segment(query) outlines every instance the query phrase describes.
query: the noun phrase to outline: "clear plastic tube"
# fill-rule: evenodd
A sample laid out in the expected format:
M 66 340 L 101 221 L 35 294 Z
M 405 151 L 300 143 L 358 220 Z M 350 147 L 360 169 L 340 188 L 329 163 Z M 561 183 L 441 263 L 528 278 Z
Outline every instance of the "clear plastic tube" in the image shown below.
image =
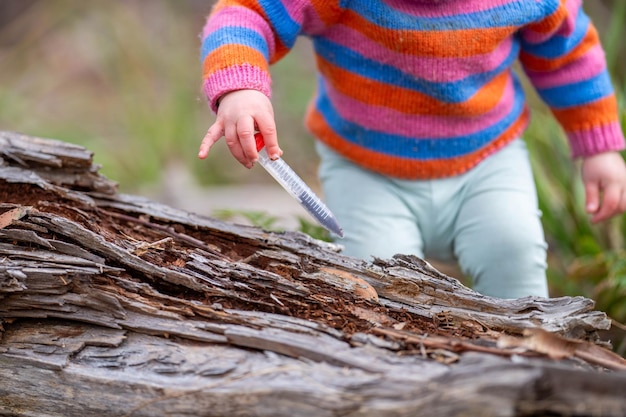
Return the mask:
M 259 162 L 270 175 L 286 190 L 323 226 L 331 232 L 343 238 L 343 230 L 339 225 L 335 217 L 330 210 L 320 199 L 292 169 L 286 162 L 280 158 L 275 160 L 271 160 L 262 144 L 259 147 L 257 135 L 257 148 L 259 148 Z

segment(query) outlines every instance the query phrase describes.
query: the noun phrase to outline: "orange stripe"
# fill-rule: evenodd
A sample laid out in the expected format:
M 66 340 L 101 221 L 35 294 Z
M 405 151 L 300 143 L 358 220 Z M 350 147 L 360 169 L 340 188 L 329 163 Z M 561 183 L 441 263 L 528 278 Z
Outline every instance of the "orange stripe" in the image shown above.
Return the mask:
M 561 0 L 558 8 L 550 15 L 539 22 L 527 25 L 526 28 L 527 29 L 538 33 L 545 34 L 552 32 L 556 30 L 561 26 L 563 22 L 568 16 L 568 11 L 566 7 L 565 7 L 567 0 Z
M 203 79 L 216 72 L 233 66 L 246 64 L 260 68 L 265 71 L 269 71 L 267 62 L 264 55 L 256 49 L 246 46 L 235 44 L 228 44 L 215 49 L 212 53 L 208 54 L 203 63 Z
M 254 0 L 219 0 L 213 7 L 213 13 L 214 13 L 224 8 L 229 7 L 235 7 L 240 6 L 249 8 L 256 11 L 258 14 L 262 10 L 258 4 L 258 2 Z
M 586 130 L 594 126 L 599 126 L 605 124 L 609 124 L 618 120 L 618 107 L 615 95 L 603 98 L 583 106 L 574 107 L 569 109 L 553 110 L 554 116 L 564 128 L 567 132 Z
M 511 36 L 518 28 L 514 27 L 488 28 L 442 31 L 417 31 L 385 29 L 368 21 L 353 11 L 347 11 L 342 17 L 341 23 L 383 45 L 389 49 L 402 54 L 437 57 L 465 57 L 488 53 L 492 52 L 503 40 Z
M 328 125 L 321 114 L 315 108 L 310 108 L 306 120 L 306 124 L 313 134 L 332 148 L 349 159 L 366 168 L 384 174 L 399 178 L 412 179 L 418 179 L 440 178 L 460 174 L 472 168 L 489 155 L 521 135 L 528 122 L 528 111 L 527 107 L 517 120 L 504 132 L 486 146 L 470 154 L 455 158 L 417 161 L 398 157 L 390 157 L 355 145 L 347 141 L 334 132 Z
M 562 67 L 574 61 L 582 56 L 599 43 L 598 33 L 594 27 L 590 26 L 582 42 L 566 55 L 559 58 L 552 59 L 546 58 L 540 58 L 523 51 L 520 54 L 520 60 L 524 65 L 527 68 L 533 71 L 551 71 Z
M 510 80 L 510 72 L 504 72 L 497 76 L 485 85 L 467 101 L 460 103 L 448 103 L 442 102 L 422 93 L 372 80 L 342 69 L 329 63 L 318 56 L 318 66 L 321 72 L 335 89 L 345 95 L 370 105 L 387 107 L 404 113 L 411 114 L 476 116 L 484 114 L 494 108 L 500 101 L 505 88 Z
M 327 25 L 334 23 L 339 15 L 340 7 L 338 0 L 333 1 L 330 5 L 328 0 L 312 0 L 311 3 L 312 6 L 321 20 Z
M 290 50 L 289 48 L 282 43 L 278 37 L 275 37 L 276 46 L 275 48 L 275 52 L 270 58 L 270 64 L 274 64 L 275 63 L 284 57 Z

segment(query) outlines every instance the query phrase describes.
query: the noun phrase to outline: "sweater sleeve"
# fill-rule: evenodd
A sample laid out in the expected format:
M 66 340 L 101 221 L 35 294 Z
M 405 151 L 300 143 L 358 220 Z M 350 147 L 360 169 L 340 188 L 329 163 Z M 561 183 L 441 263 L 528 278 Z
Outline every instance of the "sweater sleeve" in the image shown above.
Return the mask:
M 525 71 L 541 98 L 551 109 L 554 115 L 565 131 L 569 140 L 573 157 L 583 157 L 603 152 L 621 150 L 625 148 L 624 136 L 620 126 L 617 102 L 611 80 L 607 70 L 604 52 L 600 43 L 597 31 L 582 8 L 581 0 L 562 0 L 558 8 L 546 18 L 521 30 L 522 46 L 520 60 Z
M 219 98 L 228 92 L 241 89 L 255 89 L 271 97 L 271 81 L 269 66 L 283 57 L 293 46 L 298 36 L 304 32 L 311 34 L 321 30 L 336 16 L 339 9 L 339 0 L 332 1 L 318 0 L 221 0 L 216 3 L 207 19 L 201 37 L 202 88 L 212 110 L 216 111 Z

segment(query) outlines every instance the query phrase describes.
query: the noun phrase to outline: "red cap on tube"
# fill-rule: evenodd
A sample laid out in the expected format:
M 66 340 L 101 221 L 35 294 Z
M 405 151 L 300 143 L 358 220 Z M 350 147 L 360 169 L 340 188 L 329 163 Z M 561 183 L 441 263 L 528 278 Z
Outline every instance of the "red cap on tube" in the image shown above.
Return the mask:
M 253 136 L 255 137 L 256 145 L 257 152 L 261 150 L 264 146 L 264 141 L 262 136 L 260 132 L 258 132 Z

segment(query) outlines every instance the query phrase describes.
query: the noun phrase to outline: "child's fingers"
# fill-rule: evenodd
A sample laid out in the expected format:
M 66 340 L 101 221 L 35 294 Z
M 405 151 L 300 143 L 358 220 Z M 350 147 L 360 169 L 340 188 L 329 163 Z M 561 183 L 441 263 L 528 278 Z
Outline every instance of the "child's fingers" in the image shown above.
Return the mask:
M 256 142 L 254 137 L 255 131 L 255 120 L 250 116 L 246 116 L 238 119 L 237 122 L 236 129 L 240 145 L 245 156 L 248 162 L 252 164 L 258 160 L 258 153 L 256 147 Z
M 225 129 L 225 135 L 226 143 L 230 151 L 234 158 L 247 168 L 251 168 L 253 164 L 246 155 L 242 148 L 237 131 L 236 124 L 228 124 Z
M 257 126 L 259 131 L 263 137 L 265 147 L 270 159 L 274 160 L 282 156 L 283 152 L 279 146 L 277 136 L 275 121 L 271 112 L 257 117 L 256 120 Z
M 207 157 L 210 149 L 213 145 L 216 142 L 224 135 L 222 123 L 217 120 L 208 130 L 203 139 L 199 149 L 198 158 L 203 159 Z
M 593 215 L 592 220 L 594 223 L 606 220 L 620 212 L 623 196 L 623 190 L 616 183 L 605 188 L 602 193 L 602 201 L 598 211 Z
M 258 159 L 258 154 L 254 136 L 257 130 L 263 134 L 267 152 L 273 160 L 281 156 L 283 151 L 278 146 L 276 134 L 276 128 L 271 103 L 265 95 L 255 90 L 238 90 L 227 94 L 222 98 L 218 112 L 218 121 L 208 131 L 201 145 L 199 153 L 199 158 L 205 158 L 212 146 L 221 136 L 225 136 L 227 146 L 234 158 L 247 168 L 251 168 Z
M 585 197 L 586 195 L 585 208 L 588 213 L 593 214 L 597 212 L 599 208 L 599 193 L 600 195 L 599 184 L 596 182 L 590 182 L 585 183 Z
M 583 159 L 582 168 L 582 178 L 585 185 L 585 192 L 586 196 L 585 205 L 586 211 L 592 215 L 591 220 L 594 223 L 602 221 L 626 211 L 626 165 L 621 155 L 616 152 L 607 152 L 590 156 Z

